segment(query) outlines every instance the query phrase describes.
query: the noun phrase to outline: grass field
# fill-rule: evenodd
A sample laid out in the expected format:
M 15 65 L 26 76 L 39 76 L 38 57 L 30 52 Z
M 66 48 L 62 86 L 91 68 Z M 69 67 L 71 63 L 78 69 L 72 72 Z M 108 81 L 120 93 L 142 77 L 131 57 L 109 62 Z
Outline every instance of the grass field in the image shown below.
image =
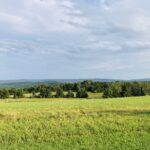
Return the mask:
M 150 97 L 135 97 L 133 98 L 103 99 L 24 99 L 1 101 L 0 104 L 0 149 L 3 150 L 150 150 Z
M 90 98 L 102 98 L 103 93 L 96 93 L 88 92 L 89 99 Z M 28 93 L 27 93 L 23 95 L 25 96 L 23 97 L 29 98 L 33 96 L 32 94 Z M 53 97 L 56 93 L 57 92 L 52 92 Z M 64 92 L 64 96 L 65 95 L 69 92 Z M 76 97 L 76 92 L 74 92 L 74 96 Z M 39 95 L 39 93 L 36 93 L 36 95 Z M 13 96 L 9 97 L 12 98 L 13 98 Z

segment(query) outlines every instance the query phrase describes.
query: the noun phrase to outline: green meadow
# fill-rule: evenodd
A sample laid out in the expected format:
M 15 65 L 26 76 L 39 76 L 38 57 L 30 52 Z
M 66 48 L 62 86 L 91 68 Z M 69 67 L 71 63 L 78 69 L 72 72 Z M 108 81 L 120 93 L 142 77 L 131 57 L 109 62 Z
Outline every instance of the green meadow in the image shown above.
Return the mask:
M 0 102 L 0 149 L 3 150 L 150 150 L 150 96 L 144 97 L 133 97 L 127 98 L 105 99 L 28 99 L 28 98 L 13 100 L 14 99 L 2 100 Z

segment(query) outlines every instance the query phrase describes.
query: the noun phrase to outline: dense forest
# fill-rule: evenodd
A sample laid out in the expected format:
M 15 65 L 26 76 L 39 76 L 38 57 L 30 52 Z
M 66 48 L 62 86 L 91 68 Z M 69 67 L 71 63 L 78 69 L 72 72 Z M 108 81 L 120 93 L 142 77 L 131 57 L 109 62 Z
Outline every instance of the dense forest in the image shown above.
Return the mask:
M 141 96 L 150 95 L 150 82 L 125 82 L 121 81 L 111 82 L 94 82 L 90 80 L 86 80 L 86 81 L 74 83 L 58 83 L 50 85 L 44 84 L 34 86 L 27 88 L 14 88 L 0 89 L 0 97 L 1 99 L 5 99 L 10 97 L 15 98 L 23 98 L 25 94 L 31 94 L 30 98 L 88 98 L 88 92 L 97 93 L 103 93 L 103 98 L 123 97 L 137 96 Z M 51 94 L 54 93 L 56 94 Z

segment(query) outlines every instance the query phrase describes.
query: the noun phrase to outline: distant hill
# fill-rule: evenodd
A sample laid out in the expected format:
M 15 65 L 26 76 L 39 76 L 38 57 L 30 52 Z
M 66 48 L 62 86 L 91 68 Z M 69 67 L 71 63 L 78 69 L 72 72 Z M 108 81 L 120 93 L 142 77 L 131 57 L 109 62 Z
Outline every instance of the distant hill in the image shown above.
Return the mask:
M 13 80 L 0 80 L 0 88 L 22 88 L 29 87 L 41 84 L 50 84 L 48 85 L 59 83 L 68 83 L 81 82 L 85 80 L 91 80 L 95 82 L 108 82 L 123 81 L 138 81 L 143 82 L 150 81 L 150 78 L 146 79 L 139 79 L 127 80 L 111 79 L 38 79 L 40 80 L 36 79 L 36 80 L 31 79 L 27 79 Z
M 41 84 L 54 84 L 58 82 L 51 80 L 6 80 L 4 81 L 0 80 L 0 88 L 22 88 L 29 87 Z
M 91 80 L 95 82 L 113 82 L 118 80 L 110 79 L 38 79 L 40 80 L 36 79 L 38 80 L 27 79 L 23 79 L 21 80 L 0 80 L 0 88 L 22 88 L 29 87 L 41 84 L 47 84 L 51 85 L 49 84 L 64 83 L 68 83 L 81 82 L 85 80 Z
M 133 81 L 146 82 L 150 82 L 150 78 L 147 78 L 143 79 L 135 79 L 129 81 Z

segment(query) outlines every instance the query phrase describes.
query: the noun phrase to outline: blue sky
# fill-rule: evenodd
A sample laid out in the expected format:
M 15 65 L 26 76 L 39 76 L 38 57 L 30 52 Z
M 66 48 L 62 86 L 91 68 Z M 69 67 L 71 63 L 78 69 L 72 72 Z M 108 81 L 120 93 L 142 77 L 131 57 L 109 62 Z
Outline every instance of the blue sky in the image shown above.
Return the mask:
M 7 79 L 40 79 L 73 78 L 113 78 L 122 79 L 145 78 L 150 78 L 150 0 L 68 0 L 0 0 L 0 80 Z

